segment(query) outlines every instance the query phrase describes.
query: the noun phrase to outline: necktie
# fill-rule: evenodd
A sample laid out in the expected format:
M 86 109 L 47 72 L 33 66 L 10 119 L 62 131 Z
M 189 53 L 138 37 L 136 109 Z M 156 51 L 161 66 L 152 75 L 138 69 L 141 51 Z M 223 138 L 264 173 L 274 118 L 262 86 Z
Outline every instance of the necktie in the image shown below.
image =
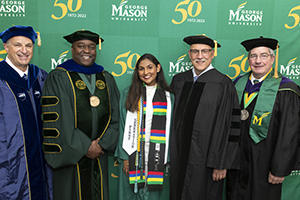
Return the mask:
M 25 73 L 22 77 L 24 80 L 28 80 L 28 77 Z
M 30 87 L 30 83 L 28 77 L 29 79 L 28 75 L 24 74 L 22 77 L 23 80 L 27 82 L 27 87 L 29 88 Z
M 194 76 L 194 82 L 196 82 L 199 77 L 200 76 Z

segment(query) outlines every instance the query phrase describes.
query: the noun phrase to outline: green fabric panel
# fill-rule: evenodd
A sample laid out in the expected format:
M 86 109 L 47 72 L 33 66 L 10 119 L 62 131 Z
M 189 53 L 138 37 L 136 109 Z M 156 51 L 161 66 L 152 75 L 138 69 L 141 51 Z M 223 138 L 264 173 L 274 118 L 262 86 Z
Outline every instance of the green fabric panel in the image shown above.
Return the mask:
M 272 73 L 270 73 L 263 82 L 263 83 L 258 94 L 258 97 L 252 116 L 250 128 L 250 135 L 254 142 L 258 143 L 267 137 L 270 122 L 272 114 L 271 115 L 272 112 L 278 90 L 282 79 L 281 77 L 276 79 L 274 78 Z
M 241 102 L 243 98 L 244 88 L 245 90 L 246 85 L 250 75 L 250 73 L 246 73 L 248 74 L 245 74 L 239 79 L 235 85 L 237 92 L 240 105 L 243 102 Z
M 165 113 L 157 112 L 153 112 L 153 115 L 158 115 L 165 116 L 167 114 Z
M 157 140 L 155 140 L 151 139 L 150 141 L 154 143 L 160 143 L 165 144 L 165 141 Z
M 282 192 L 281 199 L 284 200 L 295 200 L 299 198 L 300 196 L 300 170 L 294 170 L 296 171 L 292 171 L 292 172 L 289 176 L 285 177 L 285 179 L 282 185 Z
M 278 79 L 273 78 L 273 73 L 270 73 L 263 82 L 258 94 L 257 101 L 255 105 L 255 108 L 252 115 L 249 134 L 255 143 L 258 143 L 267 137 L 270 122 L 273 108 L 276 97 L 282 78 L 276 78 Z M 247 82 L 249 78 L 250 72 L 239 79 L 236 84 L 239 100 L 241 103 L 242 96 Z
M 53 174 L 53 192 L 54 190 L 53 199 L 56 200 L 61 200 L 66 199 L 64 200 L 70 199 L 75 200 L 79 200 L 78 180 L 76 164 L 72 166 L 62 168 L 59 170 L 55 170 Z

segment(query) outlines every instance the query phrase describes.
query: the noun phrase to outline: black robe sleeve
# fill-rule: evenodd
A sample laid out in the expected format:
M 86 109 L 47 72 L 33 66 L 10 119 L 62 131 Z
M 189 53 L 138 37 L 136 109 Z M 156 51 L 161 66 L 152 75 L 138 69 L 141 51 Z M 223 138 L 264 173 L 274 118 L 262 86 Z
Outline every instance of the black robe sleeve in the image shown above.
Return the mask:
M 212 119 L 214 123 L 214 128 L 211 134 L 211 138 L 207 158 L 207 167 L 215 169 L 239 169 L 239 157 L 238 153 L 239 151 L 240 129 L 240 108 L 235 88 L 233 84 L 228 83 L 224 86 L 223 90 L 216 91 L 222 93 L 219 103 L 216 108 L 215 119 Z
M 291 171 L 294 167 L 297 160 L 297 148 L 299 148 L 300 120 L 300 102 L 299 91 L 284 90 L 278 92 L 275 106 L 273 115 L 274 119 L 272 123 L 273 126 L 271 131 L 278 132 L 274 150 L 271 162 L 271 168 L 270 170 L 273 175 L 281 177 L 289 175 Z

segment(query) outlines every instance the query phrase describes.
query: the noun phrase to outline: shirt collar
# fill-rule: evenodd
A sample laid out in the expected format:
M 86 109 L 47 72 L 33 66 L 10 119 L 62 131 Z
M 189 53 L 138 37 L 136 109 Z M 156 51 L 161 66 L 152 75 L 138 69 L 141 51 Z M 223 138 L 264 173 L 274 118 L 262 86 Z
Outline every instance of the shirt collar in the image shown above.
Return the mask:
M 214 69 L 214 68 L 211 63 L 207 68 L 198 75 L 196 73 L 193 67 L 193 69 L 192 70 L 194 79 L 196 77 L 199 77 L 203 74 L 212 69 Z
M 258 80 L 259 82 L 259 83 L 263 81 L 269 74 L 272 70 L 272 67 L 269 72 L 259 79 L 256 79 L 253 75 L 253 74 L 252 72 L 249 78 L 252 84 L 253 86 L 254 84 L 254 80 Z
M 7 62 L 9 66 L 13 68 L 20 76 L 21 77 L 25 76 L 24 75 L 24 73 L 27 77 L 28 73 L 28 64 L 26 70 L 25 72 L 24 72 L 18 68 L 12 63 L 8 57 L 6 57 L 5 61 Z

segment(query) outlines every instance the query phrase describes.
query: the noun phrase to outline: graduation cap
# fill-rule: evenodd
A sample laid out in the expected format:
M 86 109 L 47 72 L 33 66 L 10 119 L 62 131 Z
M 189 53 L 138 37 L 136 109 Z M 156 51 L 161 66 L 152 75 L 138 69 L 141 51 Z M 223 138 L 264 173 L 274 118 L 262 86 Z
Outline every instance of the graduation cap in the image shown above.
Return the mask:
M 263 36 L 259 36 L 261 37 L 257 38 L 246 40 L 240 43 L 245 47 L 245 48 L 248 52 L 254 48 L 259 47 L 267 47 L 273 50 L 277 50 L 276 53 L 275 65 L 274 74 L 274 78 L 278 78 L 278 55 L 279 49 L 278 51 L 279 46 L 278 44 L 278 40 L 270 38 L 264 38 Z
M 86 40 L 84 39 L 90 40 L 96 43 L 97 44 L 99 44 L 99 49 L 101 49 L 101 43 L 105 41 L 96 33 L 86 30 L 80 30 L 66 36 L 62 37 L 68 41 L 68 42 L 73 43 L 80 40 Z
M 216 40 L 212 40 L 212 39 L 203 34 L 201 35 L 189 36 L 184 38 L 183 41 L 190 45 L 195 44 L 205 44 L 215 49 L 215 56 L 217 56 L 217 48 L 221 47 L 221 46 Z
M 275 50 L 277 49 L 278 41 L 275 39 L 269 38 L 265 38 L 262 36 L 261 36 L 258 38 L 247 40 L 246 40 L 240 43 L 245 47 L 245 48 L 248 52 L 249 51 L 254 48 L 264 46 L 262 47 L 267 47 L 272 49 Z
M 13 26 L 0 33 L 0 38 L 2 39 L 3 43 L 5 43 L 11 38 L 15 36 L 23 36 L 28 38 L 32 40 L 33 43 L 35 43 L 35 41 L 37 38 L 37 34 L 31 26 L 27 26 L 15 25 L 17 26 Z

